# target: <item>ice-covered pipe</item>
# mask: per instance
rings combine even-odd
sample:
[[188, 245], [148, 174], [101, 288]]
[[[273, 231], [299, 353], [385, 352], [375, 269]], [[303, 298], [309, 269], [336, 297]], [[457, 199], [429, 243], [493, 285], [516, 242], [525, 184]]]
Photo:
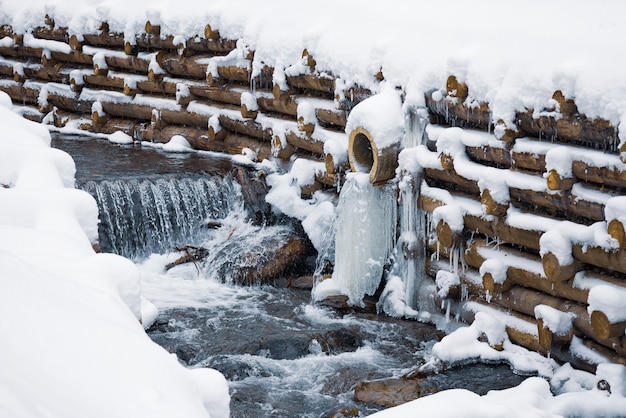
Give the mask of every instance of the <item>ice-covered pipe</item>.
[[404, 117], [402, 109], [402, 101], [399, 93], [392, 89], [387, 89], [378, 94], [367, 99], [357, 105], [349, 115], [345, 131], [349, 134], [348, 151], [348, 157], [350, 165], [352, 171], [368, 173], [370, 182], [375, 185], [380, 185], [395, 177], [398, 160], [398, 155], [402, 147], [402, 142], [404, 135]]

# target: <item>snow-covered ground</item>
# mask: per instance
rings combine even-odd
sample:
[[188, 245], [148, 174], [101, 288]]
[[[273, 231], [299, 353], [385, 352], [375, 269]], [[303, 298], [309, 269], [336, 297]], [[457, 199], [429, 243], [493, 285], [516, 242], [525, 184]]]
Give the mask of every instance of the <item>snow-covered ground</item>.
[[46, 128], [22, 118], [12, 111], [10, 98], [2, 92], [0, 100], [0, 332], [3, 341], [0, 353], [0, 417], [227, 417], [229, 413], [229, 396], [226, 381], [219, 372], [209, 369], [189, 370], [180, 365], [176, 357], [151, 341], [141, 325], [148, 326], [156, 317], [156, 308], [141, 296], [140, 271], [130, 260], [111, 254], [96, 254], [91, 245], [97, 240], [98, 208], [89, 194], [74, 188], [75, 165], [71, 157], [63, 151], [50, 148], [50, 134]]
[[[554, 90], [576, 99], [579, 110], [588, 116], [605, 118], [618, 128], [626, 116], [626, 84], [623, 80], [624, 54], [619, 54], [626, 41], [625, 4], [616, 0], [599, 2], [519, 0], [504, 2], [495, 0], [434, 2], [391, 0], [383, 4], [321, 0], [297, 6], [287, 0], [251, 1], [156, 1], [0, 0], [0, 23], [12, 25], [19, 34], [42, 24], [47, 13], [73, 34], [95, 32], [100, 22], [108, 21], [111, 31], [123, 32], [128, 40], [143, 31], [146, 20], [162, 25], [162, 32], [185, 39], [201, 34], [208, 22], [226, 38], [239, 39], [255, 52], [253, 69], [268, 65], [277, 69], [277, 75], [300, 62], [305, 47], [317, 61], [316, 71], [331, 71], [346, 87], [356, 83], [377, 92], [387, 86], [403, 86], [406, 104], [422, 106], [426, 92], [443, 88], [450, 73], [470, 86], [470, 99], [489, 102], [494, 119], [512, 123], [516, 110], [551, 108]], [[0, 329], [4, 342], [0, 348], [0, 415], [21, 417], [228, 416], [228, 389], [222, 376], [208, 369], [186, 370], [173, 357], [151, 342], [142, 329], [155, 315], [150, 303], [141, 298], [140, 274], [132, 263], [118, 256], [96, 254], [90, 246], [96, 238], [97, 210], [92, 198], [74, 188], [74, 167], [70, 157], [49, 147], [50, 137], [45, 128], [13, 115], [8, 97], [2, 93], [0, 113]], [[443, 392], [376, 414], [380, 416], [626, 416], [626, 367], [601, 363], [595, 376], [524, 353], [522, 357], [543, 376], [551, 377], [551, 385], [539, 377], [528, 378], [521, 386], [480, 397], [464, 389]], [[520, 360], [520, 352], [510, 346], [500, 355], [476, 337], [500, 331], [489, 316], [477, 314], [478, 321], [446, 337], [433, 351], [446, 361], [471, 358]], [[314, 225], [321, 212], [293, 198], [290, 209], [305, 221], [311, 235], [321, 241], [324, 231]], [[290, 196], [289, 181], [270, 177], [275, 198]], [[332, 205], [324, 200], [317, 208], [332, 217]], [[600, 379], [609, 383], [610, 391], [597, 388]], [[386, 80], [381, 84], [374, 76], [381, 68]], [[174, 140], [172, 150], [187, 147]]]

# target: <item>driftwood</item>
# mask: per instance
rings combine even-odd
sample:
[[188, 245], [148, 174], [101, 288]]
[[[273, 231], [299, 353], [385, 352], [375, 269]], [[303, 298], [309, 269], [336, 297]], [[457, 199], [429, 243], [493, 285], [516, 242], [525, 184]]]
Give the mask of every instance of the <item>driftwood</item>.
[[176, 251], [183, 252], [184, 254], [173, 262], [167, 264], [164, 269], [169, 270], [173, 267], [191, 262], [193, 262], [197, 269], [198, 269], [196, 262], [204, 259], [209, 255], [209, 251], [207, 248], [198, 246], [187, 245], [182, 247], [175, 247]]

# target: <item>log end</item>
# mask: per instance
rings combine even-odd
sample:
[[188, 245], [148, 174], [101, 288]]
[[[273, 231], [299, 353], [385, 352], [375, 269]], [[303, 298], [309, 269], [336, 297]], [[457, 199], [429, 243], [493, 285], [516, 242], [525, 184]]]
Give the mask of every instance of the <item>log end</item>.
[[77, 36], [74, 34], [70, 36], [69, 41], [70, 48], [73, 50], [80, 51], [82, 51], [82, 46], [83, 48], [82, 42], [79, 41]]
[[131, 44], [131, 43], [127, 41], [124, 43], [124, 47], [123, 49], [125, 54], [128, 55], [135, 55], [136, 51], [136, 46]]
[[246, 104], [244, 103], [245, 104], [241, 104], [241, 116], [244, 118], [256, 119], [258, 115], [258, 110], [249, 110]]
[[97, 65], [99, 64], [94, 64], [94, 75], [106, 77], [108, 74], [108, 68], [101, 68]]
[[161, 29], [160, 25], [156, 25], [149, 21], [146, 21], [144, 29], [145, 29], [146, 34], [148, 34], [158, 36], [160, 35]]
[[578, 113], [577, 105], [573, 99], [566, 99], [564, 95], [561, 90], [558, 90], [553, 93], [552, 99], [556, 101], [559, 105], [560, 111], [562, 114], [567, 116], [572, 115]]
[[271, 149], [273, 157], [279, 158], [285, 160], [289, 160], [292, 155], [297, 151], [294, 146], [288, 143], [284, 144], [282, 139], [278, 136], [273, 136], [271, 143]]
[[493, 294], [495, 290], [495, 282], [491, 273], [488, 272], [482, 275], [482, 282], [484, 290]]
[[601, 339], [607, 339], [615, 337], [623, 337], [625, 332], [625, 322], [611, 323], [608, 318], [603, 312], [599, 311], [593, 311], [590, 316], [590, 320], [593, 331], [596, 336]]
[[561, 266], [557, 257], [552, 253], [547, 253], [542, 256], [542, 264], [544, 272], [546, 276], [549, 280], [553, 282], [557, 282], [560, 276], [562, 271]]
[[538, 332], [539, 344], [544, 351], [548, 351], [552, 347], [553, 339], [553, 334], [545, 325], [543, 319], [539, 318], [537, 321], [537, 328]]
[[452, 157], [452, 156], [442, 152], [439, 157], [441, 165], [444, 170], [450, 170], [454, 168], [454, 161]]
[[608, 223], [607, 230], [608, 234], [613, 238], [618, 241], [620, 248], [626, 248], [626, 233], [623, 223], [617, 219], [613, 219]]
[[451, 248], [454, 242], [454, 234], [451, 228], [448, 223], [447, 223], [440, 219], [436, 227], [437, 238], [439, 243], [445, 248]]
[[446, 82], [446, 90], [449, 96], [457, 98], [461, 101], [464, 101], [468, 96], [469, 91], [468, 86], [464, 83], [460, 83], [454, 75], [450, 75]]
[[312, 68], [316, 66], [316, 61], [306, 48], [305, 48], [302, 53], [302, 58], [304, 62], [305, 65]]
[[486, 215], [501, 216], [506, 214], [509, 208], [509, 204], [500, 203], [495, 201], [492, 196], [488, 189], [484, 189], [481, 193], [480, 203], [484, 206]]
[[222, 128], [217, 130], [214, 126], [209, 126], [208, 131], [208, 135], [209, 141], [221, 141], [228, 135], [228, 131], [227, 130]]
[[308, 136], [312, 135], [315, 129], [315, 124], [311, 123], [305, 123], [303, 118], [301, 116], [297, 121], [297, 127], [299, 131], [304, 133]]
[[214, 29], [210, 24], [207, 24], [204, 29], [204, 35], [205, 39], [210, 40], [217, 40], [220, 38], [219, 31]]
[[556, 170], [552, 169], [548, 172], [546, 179], [547, 183], [547, 187], [551, 190], [571, 190], [575, 181], [571, 178], [563, 178]]

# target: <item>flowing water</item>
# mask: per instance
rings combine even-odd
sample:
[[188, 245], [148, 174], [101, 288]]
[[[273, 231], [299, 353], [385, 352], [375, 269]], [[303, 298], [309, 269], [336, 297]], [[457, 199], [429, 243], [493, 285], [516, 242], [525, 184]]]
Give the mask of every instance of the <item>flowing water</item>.
[[[100, 231], [103, 248], [133, 257], [142, 271], [142, 293], [159, 308], [159, 316], [148, 332], [151, 338], [190, 367], [212, 367], [222, 372], [229, 381], [232, 417], [328, 417], [340, 411], [358, 411], [362, 417], [382, 407], [354, 401], [354, 386], [361, 381], [401, 376], [430, 358], [430, 348], [442, 336], [435, 328], [423, 323], [364, 313], [341, 313], [310, 303], [309, 291], [261, 286], [234, 286], [229, 275], [235, 268], [245, 263], [250, 253], [262, 253], [268, 242], [292, 234], [291, 225], [261, 225], [249, 221], [245, 207], [251, 204], [235, 180], [229, 163], [197, 154], [165, 154], [153, 149], [140, 149], [136, 146], [115, 146], [101, 140], [56, 137], [52, 145], [70, 152], [77, 164], [77, 184], [92, 193], [99, 202], [103, 226]], [[479, 393], [514, 386], [523, 379], [510, 372], [509, 366], [477, 364], [443, 371], [424, 383], [426, 390], [464, 387]], [[195, 242], [209, 248], [209, 257], [201, 262], [165, 269], [179, 254], [168, 252], [171, 247]], [[207, 218], [218, 219], [220, 227], [213, 229], [199, 227]]]

